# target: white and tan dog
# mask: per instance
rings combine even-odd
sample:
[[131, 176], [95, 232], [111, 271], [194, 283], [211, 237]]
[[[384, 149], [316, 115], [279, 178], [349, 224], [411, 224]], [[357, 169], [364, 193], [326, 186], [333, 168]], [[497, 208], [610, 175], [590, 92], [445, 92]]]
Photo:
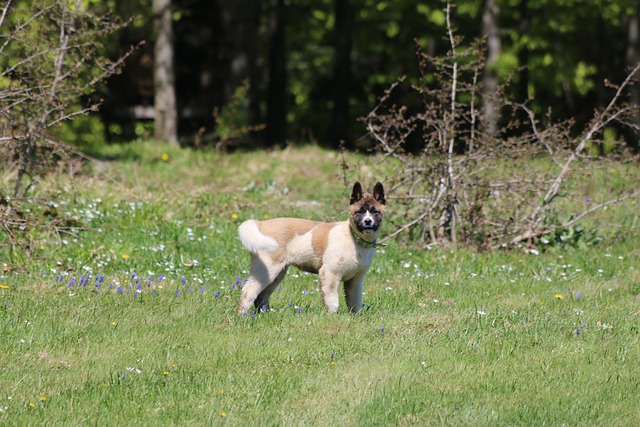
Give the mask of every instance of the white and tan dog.
[[373, 261], [386, 203], [382, 183], [376, 183], [372, 194], [364, 194], [360, 182], [355, 182], [350, 199], [350, 212], [348, 221], [329, 223], [291, 218], [281, 218], [262, 221], [250, 220], [243, 222], [239, 227], [239, 237], [244, 247], [251, 252], [251, 271], [247, 282], [243, 287], [236, 312], [241, 315], [248, 313], [252, 305], [258, 308], [268, 307], [270, 296], [284, 277], [290, 264], [304, 271], [318, 274], [320, 293], [326, 308], [331, 312], [337, 312], [339, 305], [339, 284], [343, 281], [348, 309], [356, 313], [362, 309], [362, 288], [365, 276]]

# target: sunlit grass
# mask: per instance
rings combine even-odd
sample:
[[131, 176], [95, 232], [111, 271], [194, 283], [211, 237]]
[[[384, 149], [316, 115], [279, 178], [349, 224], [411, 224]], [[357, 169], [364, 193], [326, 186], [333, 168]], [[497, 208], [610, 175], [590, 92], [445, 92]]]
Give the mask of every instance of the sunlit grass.
[[[636, 401], [640, 385], [639, 316], [640, 273], [637, 228], [604, 239], [587, 250], [551, 249], [534, 251], [523, 248], [488, 254], [413, 247], [399, 237], [380, 250], [365, 284], [366, 311], [353, 317], [344, 308], [335, 316], [322, 309], [315, 276], [292, 270], [272, 299], [272, 312], [235, 316], [235, 305], [248, 270], [248, 257], [236, 240], [236, 225], [244, 219], [287, 215], [329, 220], [344, 219], [346, 194], [339, 155], [312, 147], [269, 153], [224, 154], [186, 150], [140, 142], [127, 147], [109, 146], [108, 163], [95, 166], [71, 183], [62, 176], [44, 183], [41, 195], [58, 213], [83, 227], [66, 233], [39, 236], [37, 256], [27, 265], [6, 265], [0, 276], [0, 425], [72, 424], [131, 425], [255, 425], [413, 425], [635, 425], [640, 421]], [[385, 180], [384, 165], [367, 165], [369, 159], [352, 155], [347, 180]], [[621, 224], [636, 214], [621, 211]], [[387, 226], [394, 222], [392, 201]]]

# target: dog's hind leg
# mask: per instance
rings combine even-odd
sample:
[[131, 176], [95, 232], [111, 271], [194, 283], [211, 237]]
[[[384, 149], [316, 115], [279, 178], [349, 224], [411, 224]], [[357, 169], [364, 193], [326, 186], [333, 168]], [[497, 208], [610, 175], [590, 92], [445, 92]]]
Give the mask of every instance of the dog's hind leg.
[[285, 276], [287, 272], [288, 268], [286, 266], [276, 277], [274, 281], [261, 291], [254, 302], [254, 306], [259, 309], [269, 309], [269, 301], [272, 294], [281, 282]]
[[[237, 313], [241, 315], [247, 314], [254, 303], [278, 278], [281, 280], [280, 274], [286, 269], [286, 265], [276, 265], [271, 262], [268, 257], [262, 257], [257, 254], [251, 254], [251, 271], [247, 283], [243, 286], [240, 298], [238, 302]], [[267, 298], [273, 290], [265, 294]]]

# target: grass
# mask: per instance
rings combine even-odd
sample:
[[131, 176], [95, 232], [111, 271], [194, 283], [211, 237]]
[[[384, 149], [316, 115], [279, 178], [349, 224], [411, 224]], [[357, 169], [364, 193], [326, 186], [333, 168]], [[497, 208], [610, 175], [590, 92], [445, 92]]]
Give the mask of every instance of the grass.
[[[28, 263], [17, 253], [1, 252], [3, 260], [13, 257], [0, 276], [0, 425], [224, 425], [636, 425], [640, 422], [636, 399], [640, 390], [638, 230], [633, 226], [620, 236], [607, 236], [586, 250], [549, 249], [540, 253], [519, 250], [486, 254], [414, 247], [398, 238], [380, 250], [365, 284], [367, 311], [354, 317], [343, 308], [336, 316], [324, 312], [313, 275], [291, 271], [272, 301], [273, 312], [237, 317], [234, 312], [239, 289], [247, 275], [248, 258], [236, 239], [236, 225], [245, 218], [286, 215], [329, 220], [344, 219], [348, 188], [342, 183], [359, 179], [368, 185], [385, 177], [384, 165], [356, 155], [347, 156], [350, 168], [343, 172], [340, 155], [310, 147], [272, 152], [223, 154], [176, 149], [168, 146], [140, 142], [124, 147], [114, 145], [94, 154], [102, 160], [72, 182], [58, 175], [40, 184], [38, 197], [48, 200], [50, 214], [86, 229], [68, 234], [35, 235], [37, 256]], [[631, 222], [632, 206], [616, 212], [619, 222]], [[394, 223], [392, 200], [387, 221]]]

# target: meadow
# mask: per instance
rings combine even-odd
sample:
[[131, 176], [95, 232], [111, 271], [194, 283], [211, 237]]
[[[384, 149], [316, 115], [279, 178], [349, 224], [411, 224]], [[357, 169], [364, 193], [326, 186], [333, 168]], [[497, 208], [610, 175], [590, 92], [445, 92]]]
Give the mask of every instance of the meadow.
[[[0, 287], [0, 425], [573, 425], [640, 426], [640, 300], [638, 208], [633, 202], [615, 208], [616, 224], [603, 223], [596, 243], [576, 248], [556, 246], [538, 250], [524, 247], [488, 253], [415, 246], [400, 235], [379, 250], [365, 284], [364, 301], [369, 308], [357, 315], [348, 314], [342, 299], [338, 315], [323, 310], [315, 276], [292, 270], [272, 299], [272, 311], [236, 316], [235, 305], [248, 271], [248, 256], [236, 239], [236, 226], [245, 219], [293, 216], [330, 221], [345, 219], [350, 186], [357, 178], [367, 187], [388, 177], [380, 158], [330, 152], [314, 147], [230, 154], [182, 149], [156, 143], [138, 142], [123, 146], [106, 146], [72, 179], [64, 172], [40, 181], [31, 214], [64, 221], [68, 227], [34, 235], [35, 255], [29, 260], [17, 250], [2, 249]], [[393, 200], [390, 196], [385, 231], [394, 230]], [[603, 193], [616, 191], [606, 182], [589, 184]]]

